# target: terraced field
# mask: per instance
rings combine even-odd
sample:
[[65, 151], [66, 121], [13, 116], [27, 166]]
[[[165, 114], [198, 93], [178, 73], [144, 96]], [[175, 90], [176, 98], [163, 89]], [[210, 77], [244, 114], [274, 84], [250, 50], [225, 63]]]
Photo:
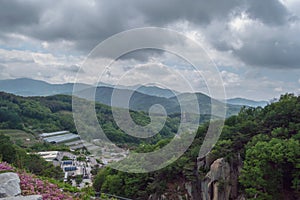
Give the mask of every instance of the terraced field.
[[27, 133], [21, 130], [9, 129], [2, 129], [4, 130], [0, 130], [0, 134], [3, 134], [9, 136], [12, 141], [16, 144], [23, 147], [29, 147], [33, 145], [34, 144], [39, 142], [32, 133]]

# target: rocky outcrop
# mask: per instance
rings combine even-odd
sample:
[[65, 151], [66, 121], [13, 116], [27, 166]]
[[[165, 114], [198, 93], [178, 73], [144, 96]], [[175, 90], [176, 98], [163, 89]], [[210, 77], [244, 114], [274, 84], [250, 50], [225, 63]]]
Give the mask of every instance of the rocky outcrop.
[[230, 172], [231, 172], [229, 163], [225, 161], [224, 157], [219, 159], [215, 160], [210, 167], [210, 170], [202, 181], [201, 186], [201, 196], [203, 200], [225, 200], [229, 199], [231, 190], [231, 183], [230, 185], [231, 176]]
[[238, 186], [239, 188], [238, 182], [238, 178], [240, 174], [242, 167], [242, 160], [239, 154], [235, 155], [228, 163], [225, 158], [220, 158], [216, 160], [209, 154], [206, 157], [198, 158], [197, 163], [198, 172], [200, 172], [200, 169], [205, 169], [209, 171], [204, 174], [198, 174], [198, 178], [200, 181], [201, 191], [197, 199], [210, 200], [219, 200], [238, 199], [239, 195]]
[[208, 154], [204, 157], [198, 158], [195, 167], [192, 171], [191, 175], [193, 179], [188, 180], [181, 177], [169, 184], [165, 192], [160, 195], [156, 193], [151, 195], [147, 200], [156, 200], [175, 199], [182, 200], [180, 199], [191, 200], [226, 200], [233, 199], [244, 200], [245, 198], [238, 191], [238, 179], [242, 166], [242, 160], [238, 154], [233, 157], [229, 162], [224, 158], [215, 159], [214, 157]]
[[6, 173], [4, 173], [0, 174], [0, 198], [7, 197], [11, 197], [16, 196], [21, 194], [20, 184], [20, 180], [18, 175], [16, 173], [8, 172]]

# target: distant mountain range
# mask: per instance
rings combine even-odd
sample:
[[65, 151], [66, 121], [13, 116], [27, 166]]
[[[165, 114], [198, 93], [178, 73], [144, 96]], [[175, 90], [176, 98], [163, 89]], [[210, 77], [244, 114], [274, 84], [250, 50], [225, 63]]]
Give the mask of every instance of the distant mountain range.
[[[14, 79], [0, 80], [0, 91], [11, 93], [22, 96], [48, 96], [58, 94], [70, 94], [73, 92], [73, 88], [74, 84], [72, 83], [58, 84], [51, 84], [43, 81], [26, 78], [17, 78], [19, 79]], [[115, 86], [108, 84], [103, 83], [99, 83], [99, 86], [111, 87], [112, 88], [127, 89], [132, 90], [133, 88], [137, 88], [136, 92], [137, 91], [141, 93], [159, 97], [163, 97], [168, 98], [175, 96], [179, 92], [169, 90], [154, 86], [145, 86], [141, 85], [133, 86]], [[77, 87], [82, 90], [93, 87], [93, 86], [86, 84], [78, 83]]]
[[227, 103], [234, 105], [245, 105], [251, 107], [264, 107], [270, 103], [267, 101], [257, 101], [241, 98], [231, 98], [233, 99], [229, 99], [228, 98]]
[[[131, 87], [123, 86], [114, 86], [106, 84], [99, 84], [96, 90], [95, 99], [99, 102], [107, 105], [111, 105], [111, 100], [112, 92], [114, 91], [121, 95], [121, 97], [130, 97], [129, 106], [125, 103], [124, 98], [120, 98], [116, 101], [115, 101], [113, 106], [123, 108], [128, 108], [138, 111], [148, 111], [151, 106], [158, 103], [164, 107], [168, 114], [180, 113], [181, 108], [177, 99], [181, 99], [181, 106], [183, 105], [188, 108], [191, 103], [193, 94], [189, 93], [179, 93], [175, 91], [154, 86], [135, 86]], [[71, 95], [73, 91], [73, 83], [57, 84], [52, 84], [42, 81], [25, 78], [18, 79], [0, 80], [0, 91], [11, 93], [22, 96], [48, 96], [58, 94], [67, 94]], [[198, 99], [200, 111], [201, 114], [210, 114], [212, 101], [217, 107], [222, 106], [226, 106], [227, 116], [229, 115], [237, 114], [242, 106], [250, 106], [255, 107], [260, 106], [264, 106], [269, 102], [261, 101], [255, 101], [241, 98], [229, 99], [226, 105], [223, 102], [213, 99], [206, 95], [201, 93], [195, 93]], [[94, 97], [90, 95], [94, 89], [91, 85], [83, 84], [78, 84], [76, 96], [84, 97], [93, 101]], [[188, 110], [189, 113], [195, 113], [195, 110]], [[132, 88], [138, 88], [135, 90]]]
[[[43, 81], [30, 79], [26, 78], [20, 78], [18, 79], [14, 79], [0, 80], [0, 91], [1, 91], [18, 95], [23, 96], [48, 96], [58, 94], [71, 94], [73, 90], [73, 83], [57, 84], [51, 84]], [[80, 84], [79, 88], [80, 87], [82, 87], [82, 89], [90, 88], [92, 86], [85, 84]]]
[[180, 93], [179, 92], [167, 89], [162, 88], [155, 86], [149, 86], [140, 85], [132, 87], [127, 87], [127, 89], [132, 89], [137, 88], [137, 91], [144, 94], [160, 97], [170, 98], [175, 96]]
[[[193, 94], [189, 93], [184, 93], [168, 98], [150, 95], [142, 93], [138, 91], [134, 91], [127, 89], [123, 89], [100, 86], [96, 88], [95, 100], [106, 105], [111, 105], [111, 99], [113, 92], [119, 95], [113, 103], [112, 107], [129, 108], [132, 110], [149, 112], [148, 111], [153, 104], [159, 104], [163, 106], [167, 113], [170, 114], [181, 113], [181, 108], [185, 106], [185, 112], [189, 113], [198, 114], [197, 110], [192, 109], [191, 106], [194, 102], [192, 97], [197, 97], [198, 102], [199, 106], [200, 114], [207, 115], [211, 115], [211, 101], [213, 101], [216, 106], [226, 106], [229, 115], [235, 114], [240, 111], [241, 106], [235, 105], [225, 104], [219, 101], [212, 99], [208, 96], [204, 94], [200, 93]], [[90, 88], [79, 91], [75, 96], [83, 97], [90, 100], [94, 100], [94, 88]], [[216, 113], [216, 116], [222, 116], [222, 113]], [[130, 99], [129, 102], [125, 101], [126, 99]]]

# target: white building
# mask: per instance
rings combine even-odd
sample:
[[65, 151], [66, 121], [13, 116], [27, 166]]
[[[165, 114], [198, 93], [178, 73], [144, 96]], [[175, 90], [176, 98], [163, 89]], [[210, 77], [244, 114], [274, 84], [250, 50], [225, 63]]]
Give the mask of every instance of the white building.
[[51, 162], [56, 158], [58, 157], [59, 153], [59, 151], [46, 151], [44, 152], [38, 152], [37, 154], [39, 155], [46, 160], [46, 161]]

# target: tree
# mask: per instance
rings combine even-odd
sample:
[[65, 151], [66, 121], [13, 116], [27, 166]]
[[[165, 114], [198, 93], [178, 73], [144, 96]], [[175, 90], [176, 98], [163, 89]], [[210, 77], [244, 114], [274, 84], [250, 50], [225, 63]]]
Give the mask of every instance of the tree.
[[102, 191], [106, 193], [108, 192], [117, 195], [122, 195], [122, 191], [124, 191], [123, 187], [124, 185], [122, 178], [116, 174], [117, 175], [111, 175], [107, 176], [101, 188], [101, 192]]
[[16, 151], [15, 147], [14, 147], [12, 142], [11, 142], [9, 137], [2, 134], [0, 136], [0, 159], [1, 157], [3, 162], [4, 161], [9, 163], [13, 163], [15, 161], [16, 155]]
[[0, 128], [2, 123], [2, 128], [22, 129], [22, 125], [21, 120], [18, 114], [12, 110], [10, 109], [4, 108], [0, 108]]
[[103, 184], [105, 180], [105, 178], [109, 173], [109, 168], [103, 168], [105, 169], [100, 169], [98, 173], [95, 177], [93, 184], [93, 186], [95, 190], [95, 191], [100, 192]]
[[300, 146], [299, 141], [292, 139], [285, 140], [276, 138], [274, 138], [269, 141], [259, 141], [253, 146], [246, 150], [246, 157], [240, 178], [240, 182], [245, 188], [246, 193], [249, 198], [272, 199], [282, 199], [283, 197], [284, 191], [291, 191], [295, 189], [299, 191], [299, 180], [300, 158]]
[[83, 179], [82, 175], [76, 175], [75, 178], [76, 185], [79, 186], [79, 185], [82, 181]]

